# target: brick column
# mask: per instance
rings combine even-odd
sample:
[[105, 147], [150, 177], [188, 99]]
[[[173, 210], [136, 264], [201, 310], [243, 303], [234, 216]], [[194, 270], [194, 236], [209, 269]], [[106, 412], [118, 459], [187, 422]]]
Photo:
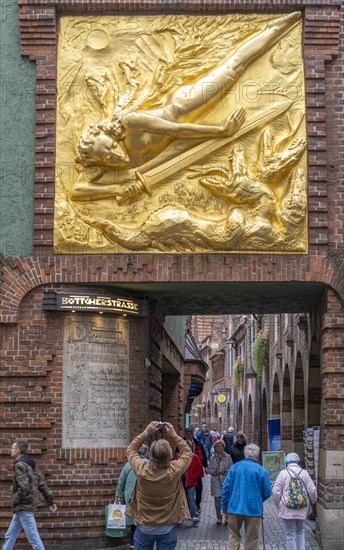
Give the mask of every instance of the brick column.
[[344, 437], [343, 417], [344, 399], [344, 335], [343, 331], [344, 323], [344, 310], [341, 302], [336, 294], [331, 290], [327, 290], [327, 298], [322, 305], [323, 309], [322, 324], [321, 328], [322, 338], [321, 352], [322, 356], [322, 385], [323, 391], [322, 398], [321, 425], [320, 423], [321, 437], [319, 461], [318, 490], [319, 495], [317, 507], [321, 530], [324, 542], [324, 548], [334, 550], [343, 548], [343, 523], [344, 483], [343, 479], [344, 461], [343, 445]]

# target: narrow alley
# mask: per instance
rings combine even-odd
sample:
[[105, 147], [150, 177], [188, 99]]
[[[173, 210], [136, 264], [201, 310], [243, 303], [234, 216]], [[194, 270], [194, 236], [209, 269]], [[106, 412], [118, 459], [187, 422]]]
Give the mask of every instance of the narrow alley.
[[[206, 475], [205, 479], [202, 503], [202, 510], [200, 516], [200, 523], [196, 526], [192, 526], [191, 522], [186, 522], [179, 526], [178, 531], [178, 539], [177, 550], [228, 550], [228, 529], [227, 525], [217, 525], [213, 499], [210, 495], [210, 476]], [[264, 505], [265, 516], [263, 521], [264, 529], [264, 539], [262, 529], [260, 532], [260, 550], [284, 550], [286, 549], [282, 523], [277, 514], [275, 506], [274, 507], [271, 497]], [[316, 521], [306, 521], [305, 530], [305, 540], [306, 550], [320, 550], [321, 548], [315, 538]]]

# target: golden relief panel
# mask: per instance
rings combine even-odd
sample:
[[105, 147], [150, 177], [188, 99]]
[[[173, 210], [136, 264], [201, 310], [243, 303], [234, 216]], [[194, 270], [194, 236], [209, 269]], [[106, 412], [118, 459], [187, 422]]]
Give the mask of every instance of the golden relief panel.
[[291, 253], [307, 253], [307, 161], [301, 13], [278, 15], [265, 14], [210, 16], [138, 16], [64, 17], [60, 19], [58, 54], [58, 82], [54, 240], [56, 253], [264, 252]]

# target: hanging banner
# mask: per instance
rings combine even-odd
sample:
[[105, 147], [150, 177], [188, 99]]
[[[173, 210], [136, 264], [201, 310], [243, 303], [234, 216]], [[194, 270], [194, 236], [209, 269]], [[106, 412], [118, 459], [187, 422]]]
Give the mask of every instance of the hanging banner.
[[281, 444], [280, 419], [269, 419], [268, 422], [268, 429], [269, 439], [270, 451], [279, 451], [281, 448]]

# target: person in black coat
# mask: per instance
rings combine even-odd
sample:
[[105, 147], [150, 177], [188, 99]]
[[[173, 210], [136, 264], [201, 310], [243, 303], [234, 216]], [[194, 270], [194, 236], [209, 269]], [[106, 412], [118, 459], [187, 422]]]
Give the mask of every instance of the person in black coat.
[[230, 454], [230, 450], [233, 444], [234, 436], [234, 429], [233, 427], [229, 427], [227, 431], [223, 436], [223, 438], [222, 438], [225, 444], [225, 452], [228, 454]]
[[237, 463], [245, 458], [244, 453], [244, 449], [248, 442], [247, 442], [245, 434], [241, 431], [240, 431], [238, 432], [237, 433], [236, 438], [230, 450], [230, 454], [232, 458], [233, 464]]

